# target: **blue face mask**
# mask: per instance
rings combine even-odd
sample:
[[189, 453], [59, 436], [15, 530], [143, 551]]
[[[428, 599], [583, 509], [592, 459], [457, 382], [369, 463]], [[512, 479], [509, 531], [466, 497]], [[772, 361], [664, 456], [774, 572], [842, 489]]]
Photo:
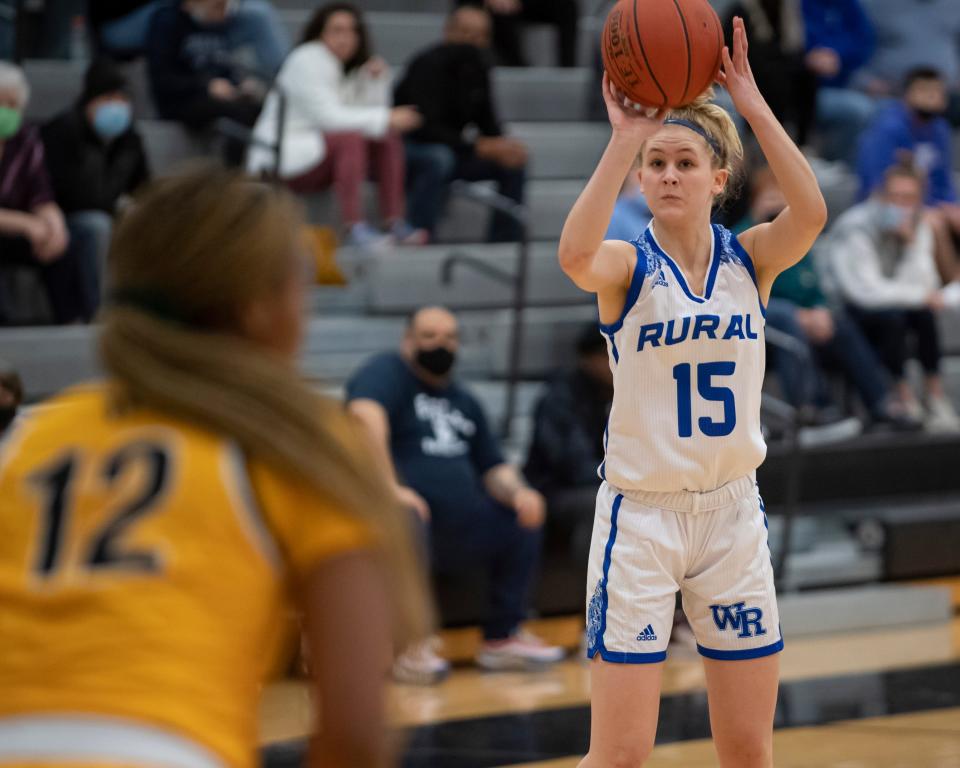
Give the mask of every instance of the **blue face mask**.
[[105, 141], [113, 140], [127, 131], [132, 123], [132, 110], [129, 103], [121, 101], [111, 101], [98, 106], [94, 112], [93, 123], [93, 129]]

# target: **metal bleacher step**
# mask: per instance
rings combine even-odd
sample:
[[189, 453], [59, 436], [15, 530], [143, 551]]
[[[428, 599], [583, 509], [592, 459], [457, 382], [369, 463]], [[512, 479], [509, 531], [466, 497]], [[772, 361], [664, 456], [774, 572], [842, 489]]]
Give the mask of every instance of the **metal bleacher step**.
[[[460, 246], [435, 245], [417, 248], [406, 248], [368, 256], [363, 264], [361, 280], [365, 283], [367, 312], [377, 314], [406, 313], [420, 306], [440, 302], [454, 309], [508, 306], [513, 300], [513, 285], [498, 280], [487, 274], [459, 264], [445, 270], [444, 265], [448, 258], [469, 257], [510, 274], [516, 270], [519, 250], [512, 244], [467, 244]], [[529, 255], [527, 301], [533, 304], [575, 304], [594, 305], [594, 297], [578, 289], [562, 271], [557, 261], [556, 242], [532, 243]], [[351, 259], [349, 250], [343, 258]]]
[[[526, 183], [525, 193], [530, 212], [531, 240], [558, 240], [566, 216], [583, 188], [583, 179], [548, 180], [534, 179]], [[470, 243], [483, 242], [486, 238], [488, 209], [476, 202], [461, 198], [455, 198], [450, 200], [437, 231], [437, 241], [445, 243]], [[318, 224], [339, 226], [339, 212], [332, 194], [325, 192], [305, 197], [309, 221]], [[379, 219], [375, 186], [367, 184], [364, 190], [364, 208], [366, 216], [373, 222]], [[493, 183], [479, 182], [487, 187]]]
[[[21, 373], [27, 401], [36, 401], [50, 396], [69, 386], [102, 374], [95, 352], [96, 326], [44, 326], [3, 329], [0, 333], [0, 357]], [[333, 314], [326, 316], [314, 316], [309, 321], [301, 358], [303, 372], [318, 384], [343, 382], [372, 354], [398, 348], [405, 326], [405, 316], [378, 317]], [[556, 370], [574, 364], [576, 339], [585, 325], [595, 321], [595, 308], [589, 306], [554, 309], [528, 309], [524, 314], [520, 375], [526, 379], [542, 379]], [[503, 379], [507, 374], [513, 313], [507, 310], [486, 310], [460, 313], [462, 347], [457, 373], [468, 378]]]

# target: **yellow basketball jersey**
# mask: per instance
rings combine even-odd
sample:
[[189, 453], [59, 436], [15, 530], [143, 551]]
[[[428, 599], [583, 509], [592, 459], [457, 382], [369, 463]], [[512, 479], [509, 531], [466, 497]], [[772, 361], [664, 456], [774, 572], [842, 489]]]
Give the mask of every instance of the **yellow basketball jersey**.
[[253, 766], [257, 741], [256, 705], [262, 680], [273, 663], [287, 633], [290, 584], [329, 557], [371, 546], [371, 530], [336, 510], [305, 485], [258, 462], [247, 462], [237, 447], [224, 438], [154, 412], [111, 413], [105, 383], [73, 389], [19, 425], [0, 450], [0, 762], [56, 765], [58, 753], [84, 759], [82, 745], [100, 737], [119, 746], [108, 762], [142, 766], [141, 753], [167, 754], [176, 766]]

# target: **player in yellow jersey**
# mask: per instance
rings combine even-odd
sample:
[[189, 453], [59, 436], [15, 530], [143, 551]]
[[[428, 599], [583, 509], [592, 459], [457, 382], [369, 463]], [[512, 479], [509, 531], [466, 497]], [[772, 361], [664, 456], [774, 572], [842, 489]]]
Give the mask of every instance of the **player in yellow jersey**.
[[359, 768], [389, 763], [380, 695], [393, 648], [423, 633], [429, 621], [422, 580], [401, 515], [394, 507], [355, 426], [339, 404], [322, 399], [298, 378], [294, 363], [303, 328], [307, 279], [295, 206], [282, 192], [222, 171], [197, 168], [151, 187], [119, 225], [111, 253], [109, 283], [113, 300], [103, 316], [99, 351], [108, 377], [102, 382], [74, 388], [14, 428], [0, 450], [0, 766], [163, 766], [167, 768], [249, 767], [256, 764], [258, 693], [282, 641], [288, 606], [301, 608], [321, 707], [312, 766]]

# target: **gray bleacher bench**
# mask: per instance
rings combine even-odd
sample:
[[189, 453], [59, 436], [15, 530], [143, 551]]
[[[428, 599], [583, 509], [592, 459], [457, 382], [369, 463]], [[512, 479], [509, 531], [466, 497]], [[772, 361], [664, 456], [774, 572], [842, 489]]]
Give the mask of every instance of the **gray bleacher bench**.
[[[0, 329], [0, 357], [21, 373], [28, 401], [34, 401], [48, 397], [71, 385], [99, 376], [102, 372], [95, 353], [96, 326], [46, 326]], [[405, 326], [405, 317], [355, 317], [334, 316], [310, 318], [301, 357], [302, 368], [309, 379], [319, 384], [335, 384], [346, 379], [373, 354], [398, 348]], [[596, 317], [593, 306], [559, 309], [530, 309], [525, 312], [521, 377], [528, 379], [541, 379], [560, 366], [571, 364], [575, 357], [575, 340], [584, 324]], [[503, 379], [506, 375], [511, 323], [510, 311], [460, 312], [462, 347], [457, 374], [470, 378]]]
[[[512, 303], [513, 286], [500, 282], [485, 274], [457, 267], [448, 272], [448, 281], [444, 282], [443, 267], [448, 256], [463, 254], [506, 271], [515, 270], [518, 256], [516, 246], [509, 244], [468, 244], [461, 246], [436, 245], [419, 248], [409, 248], [372, 255], [364, 265], [368, 312], [382, 314], [406, 313], [418, 307], [436, 302], [440, 297], [445, 305], [456, 309], [508, 306]], [[561, 270], [557, 261], [556, 242], [533, 243], [530, 253], [527, 300], [535, 304], [594, 304], [594, 297], [578, 289]]]
[[75, 103], [83, 90], [83, 80], [86, 66], [80, 62], [52, 60], [25, 60], [22, 64], [23, 70], [31, 90], [31, 96], [25, 113], [26, 119], [42, 123]]
[[[82, 93], [84, 76], [87, 64], [81, 61], [63, 60], [28, 59], [21, 63], [31, 90], [31, 97], [25, 115], [31, 121], [43, 122], [74, 104]], [[119, 65], [128, 80], [135, 116], [142, 119], [154, 118], [155, 112], [150, 94], [145, 61], [141, 60]]]
[[178, 166], [190, 161], [211, 156], [212, 151], [209, 138], [187, 131], [181, 124], [169, 121], [151, 120], [138, 120], [136, 127], [143, 140], [144, 146], [152, 172], [157, 175], [167, 174]]
[[565, 69], [536, 67], [520, 68], [497, 67], [493, 72], [493, 91], [499, 117], [505, 121], [580, 121], [586, 118], [589, 101], [589, 90], [594, 80], [594, 74], [590, 68], [582, 67]]
[[[567, 214], [581, 191], [584, 183], [582, 179], [568, 180], [530, 180], [526, 186], [526, 195], [531, 211], [531, 237], [535, 240], [554, 240], [558, 238]], [[445, 214], [438, 227], [437, 240], [444, 243], [483, 242], [486, 236], [488, 213], [486, 208], [473, 201], [455, 197], [449, 201]], [[315, 224], [338, 226], [341, 220], [334, 196], [328, 191], [303, 196], [309, 220]], [[364, 211], [370, 221], [380, 221], [375, 188], [371, 183], [364, 186]]]
[[592, 174], [610, 138], [610, 127], [607, 123], [589, 122], [515, 122], [508, 125], [506, 129], [509, 135], [525, 142], [529, 150], [528, 179], [586, 179]]

